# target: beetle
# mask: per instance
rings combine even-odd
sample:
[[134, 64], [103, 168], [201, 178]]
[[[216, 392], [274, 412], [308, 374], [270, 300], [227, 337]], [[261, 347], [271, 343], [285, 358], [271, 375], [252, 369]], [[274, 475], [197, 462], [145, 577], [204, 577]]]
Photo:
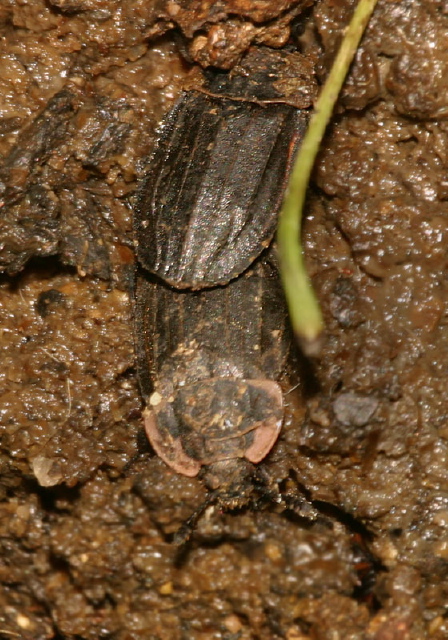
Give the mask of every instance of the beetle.
[[249, 503], [255, 489], [277, 495], [257, 466], [275, 445], [284, 419], [283, 393], [278, 381], [284, 371], [290, 343], [288, 321], [272, 243], [279, 211], [292, 163], [308, 121], [307, 111], [269, 99], [262, 101], [267, 89], [257, 76], [262, 98], [244, 74], [232, 78], [227, 74], [216, 74], [204, 90], [184, 92], [165, 120], [146, 175], [139, 190], [134, 219], [137, 258], [140, 265], [135, 288], [136, 342], [138, 378], [146, 405], [144, 420], [147, 437], [159, 457], [178, 473], [191, 477], [200, 474], [210, 493], [205, 505], [191, 518], [192, 523], [211, 501], [229, 510]]

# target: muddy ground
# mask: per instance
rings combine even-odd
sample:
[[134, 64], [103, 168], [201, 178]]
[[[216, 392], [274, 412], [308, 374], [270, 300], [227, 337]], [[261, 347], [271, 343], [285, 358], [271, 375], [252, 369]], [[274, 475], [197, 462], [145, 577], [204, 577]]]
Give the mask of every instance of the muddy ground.
[[331, 61], [353, 2], [345, 0], [254, 2], [231, 0], [214, 3], [187, 1], [4, 0], [1, 4], [0, 106], [2, 215], [0, 233], [1, 368], [0, 373], [1, 482], [0, 487], [0, 637], [25, 639], [266, 640], [407, 640], [448, 638], [448, 341], [447, 298], [448, 188], [447, 175], [448, 123], [448, 6], [445, 0], [380, 0], [322, 148], [309, 197], [305, 235], [308, 266], [325, 313], [326, 341], [321, 359], [311, 364], [291, 402], [281, 438], [263, 466], [283, 491], [312, 499], [322, 515], [314, 523], [272, 504], [231, 514], [209, 509], [187, 545], [178, 549], [168, 540], [206, 496], [200, 480], [178, 476], [153, 454], [142, 433], [142, 404], [135, 375], [130, 291], [133, 277], [132, 196], [154, 143], [156, 125], [202, 64], [231, 68], [248, 46], [295, 47], [313, 60], [320, 81]]

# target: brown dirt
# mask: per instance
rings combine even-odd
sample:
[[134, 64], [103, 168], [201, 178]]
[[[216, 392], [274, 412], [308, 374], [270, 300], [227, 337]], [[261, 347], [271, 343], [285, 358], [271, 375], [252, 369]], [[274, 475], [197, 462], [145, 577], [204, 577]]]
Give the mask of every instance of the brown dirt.
[[447, 267], [448, 215], [446, 170], [447, 122], [448, 9], [445, 0], [380, 0], [322, 149], [311, 189], [305, 232], [307, 261], [326, 316], [327, 341], [304, 398], [292, 405], [279, 442], [263, 466], [287, 490], [301, 486], [320, 508], [323, 518], [314, 524], [274, 507], [225, 515], [209, 509], [186, 548], [176, 548], [166, 540], [205, 498], [201, 482], [174, 474], [152, 453], [141, 435], [141, 403], [134, 368], [130, 289], [132, 277], [131, 197], [153, 144], [155, 127], [192, 72], [180, 56], [174, 25], [190, 38], [180, 46], [208, 65], [217, 28], [231, 35], [217, 62], [225, 68], [234, 62], [242, 31], [251, 34], [244, 43], [282, 44], [290, 35], [289, 22], [297, 12], [292, 35], [323, 77], [330, 63], [353, 1], [301, 2], [256, 3], [240, 2], [207, 3], [151, 1], [32, 0], [1, 4], [0, 106], [2, 219], [0, 229], [0, 309], [2, 365], [0, 369], [0, 637], [25, 639], [266, 640], [411, 640], [448, 638], [448, 386]]

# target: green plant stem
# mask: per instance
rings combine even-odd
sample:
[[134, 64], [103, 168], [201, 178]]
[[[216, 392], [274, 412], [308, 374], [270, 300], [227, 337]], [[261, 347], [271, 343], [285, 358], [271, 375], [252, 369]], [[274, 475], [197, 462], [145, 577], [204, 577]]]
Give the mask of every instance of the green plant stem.
[[310, 283], [306, 272], [300, 238], [301, 230], [302, 213], [311, 172], [324, 134], [351, 63], [374, 8], [378, 0], [359, 0], [330, 72], [318, 99], [306, 134], [296, 159], [280, 215], [277, 236], [281, 275], [294, 332], [303, 350], [306, 355], [319, 355], [324, 327], [321, 310]]

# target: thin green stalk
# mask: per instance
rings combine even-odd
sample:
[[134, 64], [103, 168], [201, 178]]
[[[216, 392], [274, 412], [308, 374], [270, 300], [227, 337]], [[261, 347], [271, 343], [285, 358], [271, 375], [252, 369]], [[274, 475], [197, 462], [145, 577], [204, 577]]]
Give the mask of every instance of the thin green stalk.
[[302, 213], [311, 172], [324, 134], [335, 104], [360, 41], [377, 1], [378, 0], [359, 0], [332, 67], [318, 99], [307, 131], [295, 162], [280, 215], [277, 236], [281, 275], [293, 328], [300, 345], [306, 355], [317, 355], [320, 351], [324, 326], [319, 304], [315, 296], [306, 272], [300, 240]]

